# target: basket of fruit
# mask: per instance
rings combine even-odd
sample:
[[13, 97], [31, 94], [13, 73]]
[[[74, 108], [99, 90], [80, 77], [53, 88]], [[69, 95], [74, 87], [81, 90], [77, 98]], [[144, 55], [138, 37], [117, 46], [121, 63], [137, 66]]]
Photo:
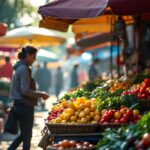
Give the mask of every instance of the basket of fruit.
[[105, 129], [109, 128], [113, 129], [111, 128], [117, 129], [123, 126], [129, 125], [126, 123], [127, 124], [123, 123], [125, 124], [119, 123], [108, 123], [106, 124], [100, 124], [100, 130], [102, 133]]
[[58, 150], [62, 149], [67, 150], [84, 150], [82, 149], [87, 150], [96, 150], [96, 146], [86, 141], [82, 142], [77, 142], [73, 140], [71, 140], [65, 139], [61, 141], [56, 144], [50, 145], [47, 147], [47, 150]]
[[77, 133], [75, 134], [80, 133], [94, 133], [99, 131], [99, 127], [100, 127], [98, 123], [92, 124], [58, 124], [46, 123], [47, 126], [51, 134], [72, 134]]

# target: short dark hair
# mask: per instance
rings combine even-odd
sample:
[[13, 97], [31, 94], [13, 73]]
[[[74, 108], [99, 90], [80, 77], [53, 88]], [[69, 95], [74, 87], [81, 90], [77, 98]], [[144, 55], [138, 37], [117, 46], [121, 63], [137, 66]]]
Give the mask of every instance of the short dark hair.
[[6, 62], [10, 62], [10, 57], [8, 56], [6, 56], [5, 59]]
[[27, 47], [24, 47], [20, 50], [22, 51], [18, 53], [18, 58], [21, 59], [25, 59], [26, 55], [28, 54], [33, 55], [31, 54], [36, 54], [37, 50], [35, 47], [29, 46], [25, 46]]

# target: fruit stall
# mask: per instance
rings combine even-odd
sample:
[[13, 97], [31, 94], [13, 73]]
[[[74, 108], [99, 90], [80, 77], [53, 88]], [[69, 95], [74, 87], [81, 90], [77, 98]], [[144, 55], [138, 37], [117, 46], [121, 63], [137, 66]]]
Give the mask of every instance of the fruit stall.
[[[121, 149], [125, 150], [130, 148], [131, 149], [140, 149], [140, 147], [144, 149], [150, 148], [150, 127], [149, 129], [150, 119], [150, 75], [143, 74], [139, 74], [130, 79], [131, 80], [126, 80], [122, 78], [104, 81], [100, 79], [88, 83], [82, 86], [74, 91], [66, 93], [59, 101], [57, 104], [54, 104], [52, 110], [49, 111], [46, 121], [42, 141], [39, 146], [45, 149], [51, 150], [68, 149], [72, 150], [81, 149], [85, 149], [92, 150], [97, 149], [101, 150], [112, 149], [112, 150]], [[48, 139], [47, 143], [45, 141]]]

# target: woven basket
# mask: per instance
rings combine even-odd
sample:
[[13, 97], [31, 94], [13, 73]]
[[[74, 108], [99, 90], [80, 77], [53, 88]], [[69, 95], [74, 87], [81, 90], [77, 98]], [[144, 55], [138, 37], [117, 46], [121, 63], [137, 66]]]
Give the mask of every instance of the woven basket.
[[46, 123], [47, 126], [51, 134], [70, 134], [85, 133], [94, 133], [99, 131], [99, 126], [100, 128], [99, 124], [52, 124]]
[[144, 100], [139, 100], [140, 110], [141, 112], [150, 111], [150, 99], [142, 99]]
[[107, 124], [100, 124], [100, 132], [102, 132], [106, 129], [109, 128], [113, 129], [111, 128], [117, 129], [123, 126], [129, 125], [127, 124], [121, 124], [117, 123], [119, 124], [115, 123], [109, 123]]
[[[46, 150], [60, 150], [57, 148], [52, 146], [48, 146]], [[81, 148], [66, 148], [63, 150], [84, 150], [82, 149], [84, 148], [79, 149]], [[83, 149], [85, 150], [96, 150], [96, 147], [94, 146], [92, 147], [86, 148]]]

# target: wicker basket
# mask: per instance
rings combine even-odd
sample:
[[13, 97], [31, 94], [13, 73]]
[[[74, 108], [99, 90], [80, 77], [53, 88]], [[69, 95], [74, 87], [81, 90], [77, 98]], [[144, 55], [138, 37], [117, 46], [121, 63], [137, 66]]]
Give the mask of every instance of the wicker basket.
[[140, 110], [141, 112], [150, 111], [150, 99], [142, 99], [144, 100], [139, 100]]
[[46, 123], [47, 126], [51, 134], [70, 134], [85, 133], [94, 133], [99, 131], [99, 126], [100, 128], [99, 124], [52, 124]]
[[123, 126], [129, 125], [127, 124], [121, 124], [117, 123], [119, 124], [115, 123], [109, 123], [107, 124], [100, 124], [100, 132], [102, 132], [106, 129], [109, 128], [113, 129], [111, 128], [117, 129]]
[[[60, 150], [57, 148], [52, 146], [48, 146], [46, 150]], [[66, 148], [63, 150], [83, 150], [83, 148], [79, 149], [81, 148]], [[84, 148], [84, 150], [96, 150], [96, 146], [92, 146], [94, 147]]]

